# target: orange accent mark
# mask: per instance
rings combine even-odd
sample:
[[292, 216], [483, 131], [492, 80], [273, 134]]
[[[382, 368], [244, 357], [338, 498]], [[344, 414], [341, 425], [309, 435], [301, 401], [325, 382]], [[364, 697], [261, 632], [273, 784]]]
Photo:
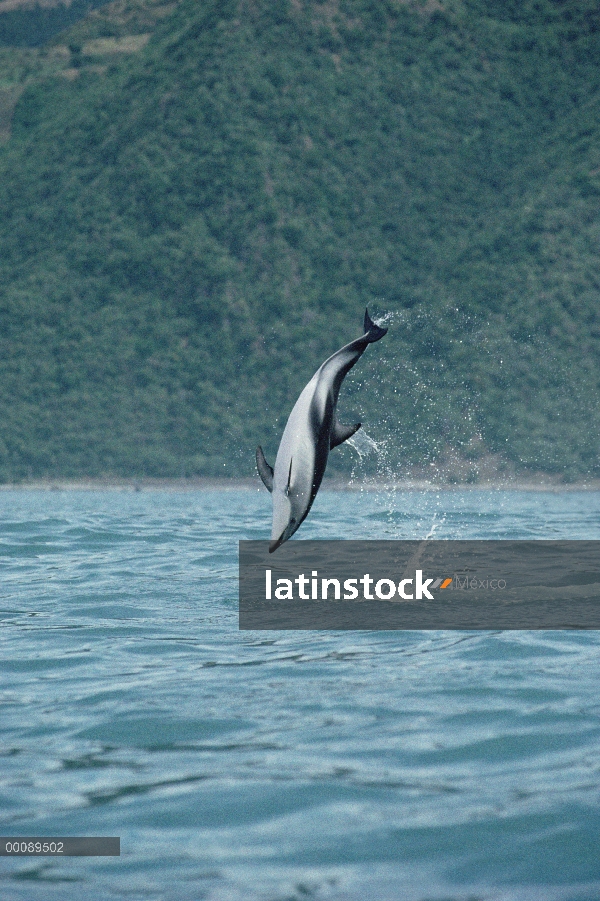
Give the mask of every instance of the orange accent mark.
[[443, 589], [447, 588], [452, 582], [452, 578], [446, 578], [442, 583], [440, 587]]

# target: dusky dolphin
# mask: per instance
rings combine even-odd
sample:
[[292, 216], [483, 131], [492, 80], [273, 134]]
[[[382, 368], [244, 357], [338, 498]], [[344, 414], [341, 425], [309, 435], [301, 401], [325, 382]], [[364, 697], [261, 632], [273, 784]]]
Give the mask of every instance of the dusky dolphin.
[[269, 551], [273, 552], [294, 534], [309, 513], [324, 476], [330, 450], [342, 444], [360, 428], [361, 422], [347, 427], [337, 421], [336, 410], [339, 391], [343, 380], [362, 355], [368, 345], [381, 339], [387, 332], [387, 328], [380, 327], [371, 320], [367, 308], [364, 319], [364, 335], [343, 347], [325, 361], [302, 391], [288, 419], [277, 454], [274, 471], [267, 462], [261, 447], [256, 448], [256, 462], [259, 475], [273, 497], [273, 522]]

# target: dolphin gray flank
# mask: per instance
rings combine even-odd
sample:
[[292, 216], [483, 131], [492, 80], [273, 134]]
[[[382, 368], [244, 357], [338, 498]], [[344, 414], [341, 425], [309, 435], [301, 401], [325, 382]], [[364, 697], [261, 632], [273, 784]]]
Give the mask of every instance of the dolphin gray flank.
[[337, 421], [336, 410], [339, 392], [343, 379], [360, 358], [369, 344], [379, 341], [388, 331], [371, 321], [367, 308], [364, 319], [364, 335], [343, 347], [325, 361], [302, 391], [289, 417], [279, 446], [274, 469], [267, 462], [261, 447], [257, 447], [256, 458], [258, 473], [273, 497], [273, 523], [269, 551], [273, 552], [293, 535], [309, 513], [324, 476], [330, 450], [340, 445], [354, 434], [361, 426], [361, 422], [347, 427]]

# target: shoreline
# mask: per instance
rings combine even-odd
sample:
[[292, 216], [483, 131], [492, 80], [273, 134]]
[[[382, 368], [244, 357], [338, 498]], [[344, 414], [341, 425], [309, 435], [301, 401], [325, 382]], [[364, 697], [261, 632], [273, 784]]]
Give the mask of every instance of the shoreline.
[[[169, 492], [253, 490], [260, 492], [265, 491], [258, 477], [236, 478], [214, 477], [195, 477], [191, 478], [128, 478], [36, 479], [14, 483], [0, 484], [0, 491], [116, 491], [137, 492], [161, 490]], [[399, 479], [394, 481], [352, 480], [331, 478], [323, 481], [321, 491], [453, 491], [511, 491], [565, 493], [588, 491], [600, 491], [600, 479], [590, 479], [580, 482], [565, 483], [555, 476], [541, 476], [537, 479], [515, 478], [481, 480], [474, 483], [451, 481], [442, 478], [429, 480], [416, 478]]]

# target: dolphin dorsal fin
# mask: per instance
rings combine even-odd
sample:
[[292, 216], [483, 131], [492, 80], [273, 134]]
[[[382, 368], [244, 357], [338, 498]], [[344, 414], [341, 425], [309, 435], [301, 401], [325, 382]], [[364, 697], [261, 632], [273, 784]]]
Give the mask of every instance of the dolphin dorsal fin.
[[357, 432], [361, 425], [361, 423], [357, 423], [351, 426], [346, 426], [339, 423], [336, 416], [334, 420], [330, 436], [330, 450], [340, 445]]
[[257, 469], [260, 477], [265, 486], [270, 493], [273, 491], [273, 469], [267, 462], [261, 447], [258, 445], [256, 452], [256, 459]]

